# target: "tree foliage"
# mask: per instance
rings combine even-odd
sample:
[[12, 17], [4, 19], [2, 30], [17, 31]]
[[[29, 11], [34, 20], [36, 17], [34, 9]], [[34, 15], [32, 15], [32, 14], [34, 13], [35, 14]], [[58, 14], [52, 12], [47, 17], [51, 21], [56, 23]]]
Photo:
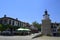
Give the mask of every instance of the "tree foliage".
[[6, 29], [6, 26], [2, 24], [0, 24], [0, 31], [2, 31]]
[[7, 29], [12, 29], [10, 30], [14, 29], [15, 30], [19, 28], [20, 27], [10, 25], [8, 24], [6, 25], [0, 24], [0, 31], [3, 31]]
[[34, 21], [32, 24], [33, 26], [38, 28], [39, 31], [41, 31], [41, 26], [38, 22]]

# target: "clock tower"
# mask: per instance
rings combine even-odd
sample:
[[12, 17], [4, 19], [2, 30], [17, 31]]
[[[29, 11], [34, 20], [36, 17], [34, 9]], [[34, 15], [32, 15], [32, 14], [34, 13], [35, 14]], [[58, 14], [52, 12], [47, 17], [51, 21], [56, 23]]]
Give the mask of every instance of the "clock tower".
[[52, 35], [51, 30], [51, 21], [49, 17], [48, 11], [46, 10], [45, 9], [42, 21], [41, 32], [43, 35]]

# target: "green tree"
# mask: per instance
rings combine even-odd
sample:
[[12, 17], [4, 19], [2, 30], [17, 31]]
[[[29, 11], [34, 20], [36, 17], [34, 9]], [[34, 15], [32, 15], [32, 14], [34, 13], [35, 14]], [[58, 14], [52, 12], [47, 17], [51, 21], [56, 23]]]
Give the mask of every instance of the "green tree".
[[37, 27], [40, 32], [41, 30], [41, 24], [39, 24], [39, 23], [35, 21], [31, 24], [36, 27]]
[[5, 25], [1, 24], [0, 25], [0, 31], [4, 31], [6, 29]]
[[0, 25], [0, 30], [1, 32], [3, 27], [1, 23]]
[[12, 32], [13, 28], [15, 30], [19, 28], [18, 26], [14, 26], [7, 24], [8, 25], [0, 24], [0, 31], [3, 31], [7, 29], [11, 29]]

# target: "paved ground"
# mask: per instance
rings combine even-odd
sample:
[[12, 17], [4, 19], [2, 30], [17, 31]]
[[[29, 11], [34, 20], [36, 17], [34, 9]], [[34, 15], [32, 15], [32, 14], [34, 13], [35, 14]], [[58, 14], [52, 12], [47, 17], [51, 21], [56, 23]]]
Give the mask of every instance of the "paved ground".
[[39, 37], [32, 40], [60, 40], [60, 37], [54, 37], [42, 36], [44, 37]]
[[60, 40], [60, 37], [52, 37], [44, 36], [32, 39], [32, 37], [37, 36], [35, 35], [40, 34], [38, 33], [36, 34], [34, 34], [26, 36], [0, 36], [0, 40]]

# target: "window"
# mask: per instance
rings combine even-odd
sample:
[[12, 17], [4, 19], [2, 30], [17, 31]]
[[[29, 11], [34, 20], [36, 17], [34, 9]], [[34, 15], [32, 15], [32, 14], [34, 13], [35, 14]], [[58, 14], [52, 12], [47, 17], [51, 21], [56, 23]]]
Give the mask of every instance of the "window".
[[2, 20], [0, 20], [0, 24], [2, 24]]
[[14, 21], [12, 21], [12, 25], [14, 25]]
[[19, 23], [18, 21], [18, 25], [19, 27]]
[[4, 24], [7, 24], [7, 20], [4, 20]]
[[9, 24], [11, 24], [11, 20], [9, 20]]
[[55, 30], [52, 31], [55, 32], [56, 32], [56, 28]]
[[53, 28], [53, 25], [51, 25], [51, 28]]

